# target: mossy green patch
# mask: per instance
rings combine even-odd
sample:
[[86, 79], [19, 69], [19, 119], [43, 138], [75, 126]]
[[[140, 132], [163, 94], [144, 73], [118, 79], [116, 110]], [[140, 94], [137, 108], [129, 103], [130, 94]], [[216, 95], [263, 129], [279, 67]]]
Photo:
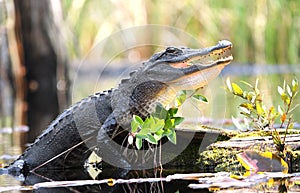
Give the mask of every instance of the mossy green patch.
[[236, 174], [239, 174], [245, 171], [243, 167], [238, 161], [236, 157], [237, 154], [241, 152], [241, 150], [233, 149], [235, 148], [226, 149], [222, 148], [210, 147], [209, 149], [201, 153], [197, 162], [197, 163], [200, 167], [200, 169], [205, 171], [222, 172], [220, 171], [232, 172]]

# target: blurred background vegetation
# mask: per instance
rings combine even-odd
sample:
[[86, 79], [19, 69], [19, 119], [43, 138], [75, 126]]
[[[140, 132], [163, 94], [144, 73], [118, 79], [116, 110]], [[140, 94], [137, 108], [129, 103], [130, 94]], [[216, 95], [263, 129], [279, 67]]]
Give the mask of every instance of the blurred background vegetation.
[[233, 42], [235, 48], [234, 53], [235, 61], [239, 63], [258, 63], [281, 64], [299, 64], [300, 44], [299, 34], [300, 30], [300, 1], [294, 0], [254, 0], [250, 1], [230, 0], [223, 1], [217, 0], [203, 0], [199, 1], [195, 0], [175, 1], [170, 0], [160, 1], [150, 1], [132, 0], [126, 1], [118, 0], [104, 1], [82, 0], [62, 0], [65, 28], [65, 37], [67, 41], [68, 49], [72, 58], [81, 58], [96, 44], [114, 32], [118, 30], [135, 26], [150, 24], [156, 24], [170, 26], [180, 29], [191, 35], [205, 45], [213, 45], [221, 39], [228, 39]]

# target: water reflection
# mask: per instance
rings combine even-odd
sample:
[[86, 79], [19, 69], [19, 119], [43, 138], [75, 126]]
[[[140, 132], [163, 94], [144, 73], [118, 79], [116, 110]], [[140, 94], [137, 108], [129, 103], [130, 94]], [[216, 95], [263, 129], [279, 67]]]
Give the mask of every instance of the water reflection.
[[[25, 181], [22, 183], [23, 187], [23, 192], [29, 192], [24, 190], [32, 187], [34, 192], [45, 193], [56, 192], [60, 193], [83, 192], [93, 192], [114, 193], [127, 192], [133, 193], [137, 192], [150, 193], [176, 193], [183, 192], [192, 193], [196, 192], [203, 193], [210, 192], [207, 190], [195, 190], [188, 188], [188, 184], [198, 182], [194, 180], [185, 181], [181, 180], [173, 180], [167, 183], [164, 179], [160, 180], [160, 175], [165, 175], [169, 172], [173, 173], [175, 171], [165, 171], [166, 174], [161, 174], [159, 170], [130, 171], [118, 168], [110, 167], [106, 167], [96, 178], [96, 180], [109, 179], [120, 179], [124, 180], [129, 179], [137, 179], [142, 178], [147, 182], [139, 183], [134, 182], [126, 183], [121, 183], [113, 184], [106, 181], [102, 184], [96, 182], [100, 181], [91, 181], [92, 179], [87, 171], [82, 169], [62, 170], [41, 170], [37, 173], [31, 173], [25, 177]], [[45, 184], [41, 182], [54, 182], [55, 185]], [[156, 181], [153, 181], [153, 177], [155, 177]], [[60, 187], [62, 186], [68, 186], [66, 187]], [[66, 182], [61, 183], [62, 181]]]
[[[215, 173], [172, 174], [178, 172], [173, 170], [163, 170], [163, 174], [158, 170], [130, 171], [117, 168], [107, 167], [93, 180], [85, 170], [76, 169], [70, 170], [51, 170], [39, 171], [39, 173], [32, 173], [26, 176], [22, 186], [17, 187], [15, 186], [7, 187], [7, 190], [20, 190], [20, 192], [28, 192], [30, 191], [42, 193], [55, 192], [61, 193], [82, 192], [98, 192], [111, 193], [128, 192], [133, 193], [137, 192], [150, 193], [201, 193], [216, 192], [220, 193], [237, 192], [276, 192], [280, 193], [289, 192], [299, 192], [300, 173], [290, 174], [285, 174], [278, 172], [266, 172], [246, 177], [240, 176], [239, 179], [233, 178], [230, 174], [225, 172]], [[5, 187], [0, 187], [0, 192], [3, 192]]]

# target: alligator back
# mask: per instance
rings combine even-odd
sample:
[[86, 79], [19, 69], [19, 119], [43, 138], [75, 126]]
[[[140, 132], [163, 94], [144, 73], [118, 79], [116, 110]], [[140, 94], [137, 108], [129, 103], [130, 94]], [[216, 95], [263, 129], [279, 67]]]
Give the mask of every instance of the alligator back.
[[95, 146], [97, 133], [105, 119], [111, 114], [112, 110], [110, 105], [111, 91], [108, 91], [103, 93], [99, 93], [86, 98], [71, 107], [58, 116], [36, 140], [31, 146], [27, 148], [19, 158], [9, 166], [9, 170], [18, 170], [24, 173], [43, 166], [43, 168], [48, 167], [54, 168], [69, 167], [67, 166], [74, 167], [83, 166], [85, 160], [87, 159], [91, 152], [90, 148]]

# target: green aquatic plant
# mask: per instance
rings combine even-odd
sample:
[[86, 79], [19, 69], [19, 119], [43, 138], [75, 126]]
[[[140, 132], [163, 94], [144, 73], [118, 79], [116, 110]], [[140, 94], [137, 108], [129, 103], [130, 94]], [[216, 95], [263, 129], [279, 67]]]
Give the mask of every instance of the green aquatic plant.
[[135, 144], [138, 150], [142, 147], [143, 140], [145, 140], [152, 144], [158, 144], [158, 141], [162, 138], [166, 136], [168, 140], [175, 144], [176, 144], [176, 136], [175, 127], [180, 124], [183, 120], [183, 117], [177, 117], [175, 116], [178, 110], [178, 108], [171, 108], [167, 110], [161, 105], [157, 105], [155, 113], [154, 113], [148, 117], [144, 120], [140, 117], [136, 115], [133, 116], [133, 119], [131, 123], [131, 128], [132, 128], [131, 132], [132, 134], [135, 138]]
[[152, 144], [157, 144], [163, 137], [167, 137], [168, 140], [174, 144], [176, 144], [176, 134], [175, 127], [181, 123], [185, 119], [182, 117], [176, 116], [178, 109], [187, 99], [192, 98], [204, 102], [208, 102], [207, 98], [200, 94], [196, 94], [197, 90], [193, 91], [189, 91], [183, 90], [178, 93], [175, 100], [175, 107], [167, 109], [160, 104], [157, 105], [154, 113], [153, 113], [144, 120], [138, 115], [133, 115], [133, 119], [131, 123], [131, 131], [130, 135], [128, 139], [130, 144], [134, 143], [132, 142], [135, 137], [135, 145], [137, 149], [141, 149], [144, 140]]
[[[254, 129], [259, 130], [270, 131], [272, 136], [273, 142], [279, 154], [282, 158], [286, 158], [287, 148], [285, 144], [286, 135], [294, 126], [293, 116], [292, 111], [299, 105], [294, 103], [295, 98], [298, 92], [298, 81], [296, 78], [291, 81], [291, 84], [287, 84], [284, 80], [283, 86], [278, 86], [278, 92], [280, 96], [282, 104], [277, 106], [277, 109], [273, 106], [267, 108], [263, 95], [258, 87], [259, 82], [257, 78], [255, 85], [249, 83], [244, 81], [240, 82], [245, 85], [250, 89], [246, 90], [242, 89], [242, 87], [235, 83], [230, 81], [229, 77], [226, 81], [227, 91], [238, 97], [243, 99], [243, 102], [239, 106], [240, 114], [244, 115], [244, 125], [240, 124], [237, 118], [232, 117], [233, 122], [239, 130], [249, 130]], [[279, 135], [278, 129], [285, 129], [284, 136]], [[275, 123], [280, 123], [278, 128], [275, 127]]]

